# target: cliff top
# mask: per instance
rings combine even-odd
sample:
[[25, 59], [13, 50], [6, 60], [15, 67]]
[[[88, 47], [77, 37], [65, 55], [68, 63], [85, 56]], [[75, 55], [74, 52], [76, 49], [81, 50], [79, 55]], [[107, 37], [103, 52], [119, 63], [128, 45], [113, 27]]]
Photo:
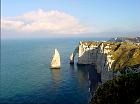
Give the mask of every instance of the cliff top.
[[86, 46], [92, 46], [90, 45], [99, 46], [102, 42], [90, 41], [81, 41], [80, 45], [81, 44], [82, 44]]
[[122, 69], [126, 67], [131, 67], [135, 66], [140, 65], [140, 45], [136, 43], [127, 42], [102, 42], [88, 41], [84, 41], [79, 44], [84, 44], [84, 45], [89, 47], [92, 46], [98, 46], [98, 47], [103, 43], [103, 45], [105, 48], [111, 50], [109, 51], [111, 52], [107, 53], [111, 55], [113, 60], [115, 60], [113, 64], [112, 63], [112, 68], [118, 70]]

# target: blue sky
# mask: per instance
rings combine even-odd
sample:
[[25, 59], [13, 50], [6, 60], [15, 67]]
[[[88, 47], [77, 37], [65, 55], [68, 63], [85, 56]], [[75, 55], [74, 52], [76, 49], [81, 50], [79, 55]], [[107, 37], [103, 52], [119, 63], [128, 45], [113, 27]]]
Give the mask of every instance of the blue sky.
[[[2, 0], [1, 3], [1, 12], [2, 20], [4, 20], [4, 26], [3, 30], [2, 35], [9, 36], [9, 32], [10, 34], [11, 32], [15, 35], [12, 36], [18, 36], [19, 33], [20, 35], [20, 31], [11, 30], [7, 29], [8, 27], [5, 26], [6, 23], [7, 25], [7, 21], [12, 21], [24, 22], [18, 19], [20, 18], [17, 19], [18, 16], [22, 16], [33, 11], [36, 13], [34, 14], [40, 14], [39, 10], [41, 10], [41, 14], [46, 13], [46, 14], [51, 12], [53, 16], [56, 14], [59, 14], [59, 16], [57, 15], [56, 18], [61, 17], [62, 13], [65, 13], [64, 18], [65, 16], [64, 20], [66, 20], [67, 24], [63, 24], [70, 27], [78, 27], [71, 30], [68, 30], [68, 28], [61, 28], [61, 35], [59, 34], [56, 36], [60, 36], [67, 37], [69, 33], [70, 34], [74, 34], [73, 37], [76, 36], [85, 36], [82, 34], [89, 34], [89, 36], [97, 37], [98, 36], [114, 36], [114, 34], [123, 35], [123, 34], [133, 36], [131, 35], [140, 36], [140, 0]], [[34, 31], [33, 33], [29, 33], [33, 35], [27, 35], [32, 36], [30, 37], [35, 36], [43, 31], [43, 33], [49, 34], [53, 34], [54, 35], [46, 35], [46, 37], [50, 37], [55, 35], [54, 34], [57, 34], [57, 30], [52, 30], [50, 31], [47, 26], [44, 30]], [[68, 21], [72, 19], [70, 16], [74, 17], [73, 23], [72, 21], [70, 26], [68, 22]], [[47, 24], [48, 21], [43, 21]], [[47, 16], [43, 17], [47, 19]], [[10, 20], [6, 19], [10, 17]], [[52, 11], [56, 11], [54, 12], [52, 13]], [[16, 17], [16, 19], [12, 19]], [[24, 29], [24, 31], [28, 31], [26, 30]], [[29, 24], [30, 25], [33, 23]], [[54, 24], [53, 25], [55, 28]], [[65, 29], [64, 31], [62, 30]], [[37, 34], [35, 35], [32, 34]]]

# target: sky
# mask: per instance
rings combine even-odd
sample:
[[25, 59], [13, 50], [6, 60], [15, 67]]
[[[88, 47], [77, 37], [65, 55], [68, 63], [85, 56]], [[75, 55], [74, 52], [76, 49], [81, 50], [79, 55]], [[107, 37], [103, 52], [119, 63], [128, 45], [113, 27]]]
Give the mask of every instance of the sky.
[[22, 37], [20, 38], [41, 37], [105, 37], [128, 36], [140, 36], [140, 0], [1, 0], [1, 34], [2, 38], [15, 38]]

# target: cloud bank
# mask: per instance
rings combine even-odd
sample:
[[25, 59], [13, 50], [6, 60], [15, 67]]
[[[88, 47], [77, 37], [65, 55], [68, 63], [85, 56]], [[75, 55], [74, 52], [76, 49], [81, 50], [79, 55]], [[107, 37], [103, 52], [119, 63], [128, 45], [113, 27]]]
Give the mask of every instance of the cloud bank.
[[49, 11], [47, 12], [41, 9], [39, 9], [39, 10], [26, 13], [19, 16], [14, 17], [10, 17], [2, 18], [1, 23], [2, 29], [3, 31], [7, 31], [7, 33], [11, 31], [13, 32], [24, 33], [22, 32], [30, 34], [33, 33], [45, 32], [49, 34], [80, 34], [90, 32], [90, 29], [86, 26], [85, 25], [80, 23], [75, 17], [70, 15], [66, 13], [55, 10]]
[[36, 11], [34, 11], [23, 14], [18, 16], [12, 17], [3, 17], [1, 20], [1, 31], [2, 35], [1, 36], [5, 38], [10, 37], [14, 38], [15, 37], [108, 37], [125, 35], [128, 36], [139, 36], [140, 34], [139, 26], [129, 26], [125, 25], [119, 26], [114, 27], [116, 26], [106, 24], [93, 26], [88, 26], [81, 22], [75, 17], [67, 13], [63, 12], [57, 10], [45, 11], [43, 9], [39, 9]]

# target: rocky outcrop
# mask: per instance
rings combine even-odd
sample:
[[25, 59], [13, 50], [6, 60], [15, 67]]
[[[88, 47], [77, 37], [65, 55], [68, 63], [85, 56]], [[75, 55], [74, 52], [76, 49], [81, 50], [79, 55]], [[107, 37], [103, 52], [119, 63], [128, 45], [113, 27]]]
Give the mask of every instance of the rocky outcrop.
[[[86, 41], [82, 42], [80, 41], [77, 51], [78, 55], [78, 60], [77, 64], [79, 65], [83, 65], [91, 64], [95, 65], [98, 73], [101, 73], [101, 76], [102, 82], [106, 82], [108, 80], [112, 79], [113, 75], [113, 70], [118, 70], [130, 65], [135, 65], [140, 64], [140, 46], [136, 44], [129, 43], [123, 42], [100, 42]], [[70, 57], [74, 62], [74, 56], [76, 55], [74, 55]]]
[[70, 64], [74, 64], [74, 54], [72, 52], [70, 55]]
[[78, 52], [78, 47], [76, 47], [73, 53], [70, 54], [70, 64], [74, 64], [74, 58], [75, 56]]
[[60, 55], [57, 49], [55, 49], [52, 60], [51, 64], [51, 68], [54, 69], [59, 69], [61, 67], [60, 56]]

